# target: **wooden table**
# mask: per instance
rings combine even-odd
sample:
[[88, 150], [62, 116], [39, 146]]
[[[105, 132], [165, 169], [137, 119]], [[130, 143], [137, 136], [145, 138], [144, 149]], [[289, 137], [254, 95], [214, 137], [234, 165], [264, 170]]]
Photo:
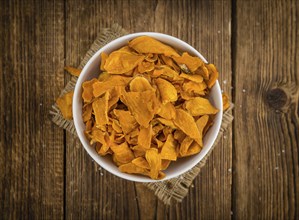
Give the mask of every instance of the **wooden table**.
[[[185, 219], [299, 219], [299, 132], [298, 128], [299, 40], [299, 2], [295, 0], [230, 0], [199, 1], [161, 0], [69, 1], [18, 1], [2, 0], [0, 4], [0, 85], [1, 90], [0, 111], [0, 219]], [[50, 107], [70, 77], [62, 72], [65, 65], [77, 66], [102, 27], [108, 27], [117, 22], [130, 32], [151, 31], [162, 32], [180, 38], [195, 47], [211, 62], [216, 64], [220, 72], [220, 83], [224, 91], [228, 93], [235, 104], [233, 126], [224, 135], [221, 142], [215, 149], [182, 203], [168, 207], [163, 205], [153, 194], [142, 185], [117, 178], [97, 166], [83, 148], [76, 148], [73, 137], [52, 123], [49, 114]]]

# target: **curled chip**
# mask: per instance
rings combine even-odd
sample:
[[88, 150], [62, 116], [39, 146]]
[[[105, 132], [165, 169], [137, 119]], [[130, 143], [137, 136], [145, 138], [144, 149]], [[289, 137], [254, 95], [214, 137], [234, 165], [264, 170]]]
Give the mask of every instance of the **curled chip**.
[[75, 68], [70, 66], [66, 66], [64, 69], [69, 73], [74, 76], [78, 77], [80, 74], [82, 70], [80, 69]]
[[[186, 52], [181, 52], [153, 38], [146, 36], [141, 36], [132, 40], [125, 46], [108, 54], [104, 52], [101, 55], [101, 63], [98, 77], [83, 83], [82, 88], [83, 107], [82, 112], [83, 120], [86, 126], [85, 134], [100, 156], [111, 155], [114, 162], [121, 172], [147, 176], [153, 179], [161, 179], [166, 176], [162, 171], [168, 168], [171, 163], [176, 163], [181, 157], [185, 157], [199, 153], [204, 145], [203, 140], [204, 136], [212, 124], [218, 110], [209, 101], [210, 90], [218, 78], [218, 71], [214, 65], [204, 63], [199, 57], [195, 57]], [[59, 98], [56, 103], [65, 118], [71, 119], [72, 93]], [[227, 109], [229, 105], [228, 97], [223, 93], [223, 108]], [[80, 70], [66, 67], [67, 71], [74, 75], [79, 75]]]
[[65, 94], [61, 97], [59, 97], [56, 101], [56, 103], [62, 114], [65, 119], [72, 119], [72, 105], [73, 91], [72, 91]]

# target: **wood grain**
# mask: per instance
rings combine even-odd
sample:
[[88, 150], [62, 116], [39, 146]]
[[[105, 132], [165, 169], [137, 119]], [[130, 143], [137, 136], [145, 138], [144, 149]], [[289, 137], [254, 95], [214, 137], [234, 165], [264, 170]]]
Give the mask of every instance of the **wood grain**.
[[[298, 136], [298, 92], [298, 62], [298, 54], [299, 46], [298, 42], [299, 30], [298, 16], [299, 8], [298, 1], [265, 1], [237, 1], [235, 7], [236, 13], [234, 29], [235, 35], [234, 49], [235, 53], [234, 69], [235, 83], [235, 101], [234, 142], [235, 150], [233, 154], [234, 167], [233, 182], [234, 191], [233, 196], [234, 218], [239, 219], [299, 219], [298, 207], [299, 189], [298, 151], [299, 147]], [[283, 100], [290, 99], [289, 103]]]
[[63, 160], [64, 156], [63, 131], [54, 126], [48, 116], [49, 109], [54, 99], [59, 94], [59, 90], [63, 88], [63, 77], [59, 74], [55, 74], [56, 71], [61, 71], [64, 65], [64, 23], [59, 21], [64, 17], [63, 3], [53, 3], [46, 1], [1, 1], [0, 13], [1, 19], [1, 35], [0, 70], [1, 96], [0, 127], [1, 131], [0, 154], [0, 211], [1, 219], [39, 219], [43, 218], [56, 219], [63, 217]]
[[[82, 1], [77, 0], [39, 1], [10, 1], [0, 0], [0, 166], [0, 219], [172, 219], [299, 219], [299, 134], [298, 130], [299, 118], [299, 72], [298, 53], [299, 25], [298, 21], [299, 3], [295, 0], [264, 0], [258, 1], [230, 0], [204, 1], [186, 0], [128, 0], [120, 1], [116, 0]], [[235, 104], [233, 129], [224, 134], [222, 141], [213, 151], [206, 165], [194, 182], [187, 197], [179, 204], [166, 207], [143, 185], [122, 180], [99, 168], [82, 147], [76, 147], [77, 140], [51, 123], [48, 113], [51, 105], [70, 77], [62, 72], [65, 65], [77, 66], [103, 27], [109, 27], [115, 23], [121, 24], [128, 32], [153, 31], [169, 34], [182, 39], [200, 51], [210, 62], [215, 63], [220, 72], [220, 83], [223, 90], [233, 97]]]

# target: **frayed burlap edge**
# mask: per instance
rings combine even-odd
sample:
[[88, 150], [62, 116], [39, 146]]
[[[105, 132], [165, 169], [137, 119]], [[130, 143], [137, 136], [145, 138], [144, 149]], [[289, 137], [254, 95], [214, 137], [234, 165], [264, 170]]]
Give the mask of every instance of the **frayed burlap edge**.
[[[151, 183], [145, 183], [143, 184], [155, 193], [155, 194], [164, 204], [169, 205], [175, 202], [181, 202], [183, 198], [187, 195], [189, 188], [193, 181], [200, 171], [201, 168], [205, 165], [206, 161], [213, 149], [217, 144], [221, 138], [224, 132], [231, 123], [233, 119], [233, 117], [230, 110], [234, 107], [232, 103], [230, 109], [226, 111], [223, 115], [223, 119], [220, 131], [216, 140], [213, 146], [207, 155], [192, 169], [186, 173], [176, 178], [164, 181]], [[106, 44], [115, 39], [119, 37], [128, 34], [123, 28], [116, 24], [114, 24], [111, 28], [107, 28], [103, 29], [84, 57], [78, 68], [82, 69], [91, 57], [102, 47]], [[50, 112], [52, 116], [52, 120], [55, 124], [71, 133], [77, 138], [77, 135], [73, 121], [64, 119], [56, 104], [54, 103]], [[70, 91], [74, 90], [77, 79], [77, 77], [72, 77], [72, 79], [70, 80], [62, 91], [60, 95], [61, 96]], [[76, 142], [76, 144], [80, 145], [80, 142]]]

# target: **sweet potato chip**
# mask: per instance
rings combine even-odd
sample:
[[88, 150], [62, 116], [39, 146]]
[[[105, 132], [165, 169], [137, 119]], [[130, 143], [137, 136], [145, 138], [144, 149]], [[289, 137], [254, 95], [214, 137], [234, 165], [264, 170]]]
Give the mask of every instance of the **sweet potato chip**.
[[140, 36], [142, 37], [138, 37], [129, 42], [129, 46], [141, 54], [151, 53], [154, 54], [163, 54], [166, 56], [172, 56], [179, 57], [179, 54], [171, 47], [165, 44], [164, 44], [157, 40], [153, 38], [146, 36]]
[[149, 171], [146, 169], [138, 166], [131, 162], [129, 163], [120, 165], [119, 168], [120, 171], [125, 173], [134, 174], [138, 174], [147, 175], [147, 176], [149, 175]]
[[143, 157], [138, 157], [134, 159], [133, 158], [132, 163], [139, 167], [149, 170], [150, 168], [149, 164], [145, 158]]
[[178, 98], [177, 94], [177, 90], [175, 88], [169, 81], [159, 78], [155, 81], [159, 90], [161, 97], [162, 104], [165, 104], [169, 102], [173, 102], [177, 100]]
[[149, 90], [155, 91], [154, 90], [154, 89], [151, 85], [149, 81], [144, 77], [140, 76], [138, 76], [133, 79], [132, 80], [129, 85], [130, 87], [130, 91], [135, 92], [143, 92]]
[[92, 104], [92, 108], [95, 116], [96, 126], [99, 127], [104, 126], [109, 123], [108, 114], [108, 106], [109, 92], [106, 92], [104, 96], [100, 98], [97, 98]]
[[56, 103], [64, 118], [69, 120], [72, 119], [72, 105], [73, 91], [72, 91], [65, 94], [61, 97], [59, 97], [56, 101]]
[[87, 103], [92, 102], [90, 101], [94, 98], [93, 93], [93, 84], [97, 82], [97, 79], [94, 78], [94, 79], [87, 81], [85, 81], [82, 85], [83, 92], [82, 93], [82, 97], [84, 102]]
[[176, 109], [176, 115], [175, 119], [173, 119], [174, 124], [184, 132], [185, 134], [194, 139], [196, 139], [200, 138], [200, 135], [197, 127], [193, 117], [187, 112], [181, 109]]
[[176, 130], [174, 133], [174, 139], [178, 141], [179, 143], [183, 143], [181, 142], [185, 139], [186, 135], [183, 131], [180, 130]]
[[171, 160], [172, 161], [176, 161], [177, 159], [177, 153], [175, 140], [172, 135], [173, 134], [169, 134], [167, 137], [166, 141], [162, 147], [161, 154], [160, 152], [161, 159]]
[[165, 64], [170, 67], [174, 69], [175, 71], [179, 73], [180, 72], [180, 68], [171, 58], [166, 56], [162, 54], [160, 56], [164, 63]]
[[83, 122], [86, 122], [91, 119], [92, 115], [92, 104], [90, 103], [88, 104], [83, 107], [83, 111], [82, 115], [83, 119]]
[[180, 156], [184, 157], [187, 153], [190, 146], [194, 140], [188, 136], [186, 136], [184, 140], [181, 142], [180, 151], [179, 150]]
[[161, 170], [166, 170], [169, 166], [171, 162], [171, 160], [162, 160], [161, 165]]
[[163, 118], [167, 119], [171, 120], [169, 119], [174, 119], [175, 117], [175, 108], [172, 103], [169, 102], [164, 105], [160, 105], [160, 107], [157, 113], [157, 114]]
[[154, 91], [146, 91], [142, 92], [126, 92], [122, 94], [120, 98], [123, 103], [127, 106], [131, 113], [135, 118], [138, 123], [142, 126], [146, 128], [149, 126], [149, 122], [152, 120], [158, 109], [158, 101], [157, 99]]
[[188, 69], [192, 72], [196, 71], [196, 70], [204, 64], [202, 60], [198, 57], [194, 57], [190, 55], [186, 52], [185, 51], [182, 55], [182, 56], [177, 57], [173, 57], [174, 60], [179, 64], [183, 64], [187, 65]]
[[191, 100], [187, 100], [184, 105], [184, 106], [187, 110], [192, 116], [198, 116], [208, 114], [216, 114], [218, 111], [210, 102], [209, 100], [201, 97], [197, 97]]
[[124, 134], [128, 134], [130, 132], [138, 126], [137, 122], [130, 112], [128, 111], [116, 109], [113, 110], [113, 111], [115, 115], [116, 115], [119, 120], [119, 122], [124, 133]]
[[92, 87], [93, 95], [94, 97], [98, 97], [102, 95], [107, 91], [112, 89], [116, 86], [126, 86], [132, 78], [130, 77], [121, 76], [117, 75], [115, 75], [108, 78], [108, 79], [102, 82], [97, 80], [97, 81], [93, 83]]
[[122, 74], [134, 69], [138, 64], [139, 63], [144, 60], [144, 55], [139, 55], [126, 51], [122, 50], [124, 51], [115, 51], [110, 54], [106, 60], [105, 64], [104, 65], [104, 70], [111, 74]]
[[140, 73], [144, 73], [149, 72], [153, 70], [154, 70], [155, 66], [156, 65], [152, 62], [149, 62], [143, 61], [139, 63], [138, 66], [138, 72]]
[[64, 69], [69, 73], [74, 76], [79, 77], [80, 74], [82, 70], [80, 69], [75, 68], [70, 66], [66, 66]]
[[218, 78], [219, 74], [217, 69], [216, 69], [215, 65], [211, 64], [210, 64], [206, 65], [206, 66], [209, 71], [209, 79], [207, 83], [208, 87], [208, 88], [212, 88], [212, 87], [215, 83]]
[[183, 86], [183, 90], [187, 92], [187, 93], [191, 93], [192, 92], [200, 95], [204, 95], [205, 94], [204, 91], [207, 87], [207, 86], [204, 82], [198, 83], [191, 81], [184, 83]]
[[152, 125], [150, 125], [146, 128], [142, 127], [141, 126], [138, 138], [138, 145], [143, 148], [145, 149], [149, 149], [151, 145], [152, 133], [153, 133], [152, 129]]
[[197, 127], [201, 136], [199, 144], [201, 146], [203, 146], [202, 141], [203, 133], [204, 129], [208, 122], [209, 118], [209, 116], [207, 115], [203, 115], [203, 116], [199, 118], [196, 122]]
[[128, 146], [127, 142], [125, 142], [119, 145], [113, 144], [112, 143], [111, 147], [110, 147], [113, 152], [115, 156], [115, 158], [119, 163], [124, 164], [131, 162], [135, 157], [132, 151]]
[[189, 74], [181, 73], [179, 76], [181, 77], [197, 83], [202, 83], [203, 81], [203, 77], [201, 75]]
[[108, 57], [108, 55], [104, 52], [102, 52], [100, 56], [101, 56], [101, 62], [100, 69], [101, 71], [105, 71], [104, 66]]
[[157, 118], [157, 120], [166, 126], [170, 127], [172, 129], [176, 129], [177, 128], [174, 124], [172, 120], [161, 118]]
[[202, 148], [201, 147], [197, 142], [193, 141], [193, 142], [190, 147], [189, 146], [187, 153], [182, 157], [190, 156], [196, 154], [200, 152]]
[[155, 148], [151, 148], [146, 151], [145, 157], [150, 167], [150, 177], [153, 179], [158, 179], [159, 172], [161, 169], [161, 158], [159, 154], [158, 155], [158, 150]]

